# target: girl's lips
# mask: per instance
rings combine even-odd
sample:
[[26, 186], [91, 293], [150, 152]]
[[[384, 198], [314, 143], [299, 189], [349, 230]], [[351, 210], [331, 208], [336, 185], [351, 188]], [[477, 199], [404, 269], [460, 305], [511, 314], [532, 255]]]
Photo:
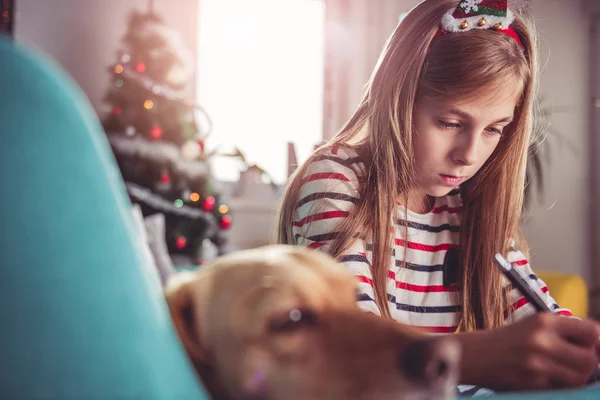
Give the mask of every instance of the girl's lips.
[[440, 178], [443, 184], [447, 186], [456, 186], [458, 185], [465, 180], [465, 177], [458, 177], [458, 176], [439, 174]]

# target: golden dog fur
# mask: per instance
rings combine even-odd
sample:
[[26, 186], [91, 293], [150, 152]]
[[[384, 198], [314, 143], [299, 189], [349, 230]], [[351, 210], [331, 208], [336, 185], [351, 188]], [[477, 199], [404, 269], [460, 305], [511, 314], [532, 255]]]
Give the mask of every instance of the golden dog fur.
[[410, 328], [360, 310], [356, 302], [356, 281], [345, 268], [323, 253], [290, 246], [268, 246], [260, 249], [237, 252], [223, 257], [198, 271], [178, 274], [167, 285], [166, 296], [174, 323], [184, 345], [206, 388], [214, 399], [258, 399], [281, 400], [332, 399], [358, 400], [375, 399], [442, 399], [454, 397], [459, 357], [459, 346], [449, 337], [429, 337]]

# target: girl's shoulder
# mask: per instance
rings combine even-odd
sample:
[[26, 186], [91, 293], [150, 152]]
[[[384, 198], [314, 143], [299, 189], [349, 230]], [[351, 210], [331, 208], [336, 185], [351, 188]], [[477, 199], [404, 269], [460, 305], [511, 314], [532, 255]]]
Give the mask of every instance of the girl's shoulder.
[[358, 152], [354, 148], [346, 146], [335, 146], [331, 147], [322, 148], [312, 155], [305, 165], [303, 173], [297, 178], [300, 179], [301, 196], [325, 196], [324, 193], [335, 193], [354, 199], [359, 197], [361, 184], [365, 175], [365, 165]]
[[353, 147], [345, 145], [336, 145], [321, 149], [310, 159], [307, 165], [307, 170], [305, 175], [312, 174], [320, 172], [324, 173], [328, 172], [345, 174], [348, 179], [355, 180], [360, 180], [365, 174], [366, 169], [364, 161], [360, 156], [357, 150]]

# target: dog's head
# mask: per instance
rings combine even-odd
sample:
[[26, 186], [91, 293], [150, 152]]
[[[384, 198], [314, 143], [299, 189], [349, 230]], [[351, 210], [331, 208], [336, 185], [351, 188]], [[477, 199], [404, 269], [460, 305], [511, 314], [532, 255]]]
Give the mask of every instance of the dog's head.
[[260, 249], [240, 252], [224, 257], [197, 272], [180, 274], [169, 283], [166, 290], [169, 307], [177, 330], [204, 383], [215, 398], [292, 400], [299, 399], [436, 399], [453, 397], [458, 371], [459, 347], [451, 338], [426, 337], [410, 328], [359, 310], [356, 304], [356, 281], [343, 267], [322, 253], [289, 246], [268, 246]]

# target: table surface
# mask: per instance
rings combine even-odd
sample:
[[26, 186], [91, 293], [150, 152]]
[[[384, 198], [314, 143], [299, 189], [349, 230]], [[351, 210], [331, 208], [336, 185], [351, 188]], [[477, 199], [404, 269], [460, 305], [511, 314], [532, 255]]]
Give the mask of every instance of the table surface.
[[527, 393], [523, 393], [502, 395], [491, 397], [494, 399], [519, 400], [600, 400], [600, 383], [596, 383], [594, 384], [582, 389], [570, 391], [555, 391], [549, 392]]

